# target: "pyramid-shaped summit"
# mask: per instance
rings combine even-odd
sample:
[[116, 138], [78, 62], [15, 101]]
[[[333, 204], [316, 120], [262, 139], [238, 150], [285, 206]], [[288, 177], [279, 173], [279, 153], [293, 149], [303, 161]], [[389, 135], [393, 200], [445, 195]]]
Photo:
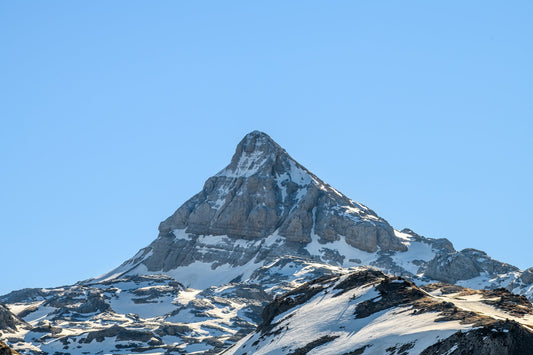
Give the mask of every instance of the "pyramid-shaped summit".
[[[405, 251], [407, 248], [388, 223], [364, 205], [356, 203], [322, 181], [297, 162], [281, 147], [264, 132], [255, 131], [246, 135], [238, 145], [229, 165], [206, 181], [203, 189], [185, 203], [159, 226], [159, 236], [155, 241], [118, 269], [131, 273], [166, 272], [197, 263], [208, 263], [214, 268], [223, 265], [234, 267], [251, 263], [263, 263], [283, 255], [290, 255], [317, 259], [344, 266], [355, 265], [348, 255], [338, 249], [355, 249], [369, 253], [379, 251]], [[117, 275], [117, 270], [111, 273]]]
[[285, 150], [274, 141], [265, 133], [258, 131], [253, 131], [245, 136], [238, 145], [232, 159], [230, 164], [217, 175], [221, 176], [236, 177], [243, 177], [260, 174], [272, 174], [271, 168], [274, 162], [281, 160], [285, 161], [293, 159], [288, 156]]
[[188, 233], [199, 235], [225, 235], [229, 237], [253, 240], [265, 238], [277, 231], [282, 236], [289, 242], [310, 243], [315, 233], [322, 242], [339, 240], [342, 236], [346, 237], [347, 243], [362, 250], [373, 252], [379, 247], [383, 250], [404, 250], [404, 246], [394, 235], [392, 229], [385, 220], [381, 219], [365, 206], [355, 203], [323, 182], [297, 162], [265, 133], [255, 131], [245, 136], [238, 146], [230, 164], [215, 176], [208, 179], [202, 191], [184, 204], [170, 217], [159, 226], [161, 234], [183, 229]]

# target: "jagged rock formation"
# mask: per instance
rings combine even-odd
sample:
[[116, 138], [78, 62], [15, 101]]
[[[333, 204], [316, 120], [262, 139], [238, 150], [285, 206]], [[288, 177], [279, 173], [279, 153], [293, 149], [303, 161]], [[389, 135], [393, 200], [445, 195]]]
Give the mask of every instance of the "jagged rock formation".
[[17, 326], [21, 325], [23, 322], [14, 315], [1, 303], [0, 304], [0, 330], [10, 330], [15, 331], [17, 330]]
[[[10, 336], [14, 336], [20, 331], [24, 332], [30, 329], [32, 327], [17, 316], [12, 313], [4, 304], [0, 303], [0, 334], [6, 336], [8, 340]], [[6, 355], [19, 354], [19, 353], [10, 348], [8, 345], [1, 341], [0, 342], [0, 355]]]
[[175, 230], [185, 229], [186, 233], [197, 235], [225, 235], [231, 238], [254, 240], [265, 238], [277, 231], [287, 242], [308, 243], [312, 241], [311, 236], [313, 232], [324, 241], [335, 241], [344, 236], [349, 245], [368, 252], [374, 252], [379, 248], [384, 251], [393, 250], [406, 250], [406, 248], [394, 234], [391, 226], [368, 208], [349, 199], [332, 188], [299, 164], [265, 133], [256, 131], [249, 134], [239, 143], [230, 164], [216, 175], [207, 180], [202, 191], [189, 200], [159, 226], [160, 236], [164, 236]]
[[14, 333], [20, 330], [25, 329], [30, 329], [31, 327], [29, 324], [22, 320], [19, 316], [12, 313], [4, 304], [0, 303], [0, 332], [7, 333]]
[[[420, 285], [441, 281], [479, 289], [507, 289], [531, 299], [533, 294], [533, 273], [500, 262], [475, 249], [456, 251], [449, 240], [423, 237], [408, 229], [396, 230], [369, 208], [346, 197], [300, 165], [266, 134], [255, 131], [244, 137], [227, 167], [206, 181], [203, 189], [160, 224], [158, 238], [114, 270], [102, 276], [64, 287], [15, 291], [0, 298], [26, 325], [15, 330], [0, 330], [0, 337], [17, 350], [27, 354], [52, 353], [145, 353], [149, 351], [181, 353], [217, 353], [231, 345], [250, 332], [262, 321], [263, 308], [278, 297], [320, 277], [347, 274], [353, 268], [368, 265]], [[321, 337], [301, 346], [300, 353], [333, 341], [328, 337]], [[359, 306], [359, 315], [375, 312], [383, 303], [366, 303]], [[393, 302], [415, 302], [421, 294], [414, 291]], [[524, 300], [506, 296], [504, 305], [524, 304]], [[391, 346], [398, 354], [404, 348]]]
[[521, 273], [520, 277], [520, 281], [525, 284], [533, 284], [533, 267], [525, 270], [525, 271]]
[[479, 276], [484, 272], [491, 274], [507, 274], [520, 271], [518, 268], [508, 264], [500, 262], [489, 257], [485, 252], [470, 248], [457, 252], [441, 253], [429, 262], [424, 275], [429, 278], [450, 283], [455, 283], [460, 280], [468, 280]]

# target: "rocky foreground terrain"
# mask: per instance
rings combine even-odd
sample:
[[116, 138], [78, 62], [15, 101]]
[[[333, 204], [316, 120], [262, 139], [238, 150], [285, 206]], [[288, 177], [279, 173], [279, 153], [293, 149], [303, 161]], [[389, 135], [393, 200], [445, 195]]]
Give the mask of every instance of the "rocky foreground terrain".
[[[227, 167], [206, 181], [203, 190], [186, 202], [159, 226], [159, 235], [153, 242], [117, 268], [102, 276], [64, 287], [19, 290], [0, 297], [0, 339], [23, 354], [76, 354], [133, 353], [154, 354], [229, 353], [248, 354], [265, 352], [302, 354], [307, 352], [339, 354], [406, 353], [464, 354], [469, 345], [477, 343], [474, 353], [485, 354], [506, 349], [507, 353], [515, 353], [530, 344], [531, 304], [533, 297], [533, 269], [523, 270], [495, 260], [476, 248], [456, 251], [449, 240], [423, 237], [408, 229], [396, 230], [369, 208], [346, 197], [301, 166], [266, 134], [255, 131], [244, 137]], [[295, 329], [300, 329], [305, 336], [295, 337]], [[334, 313], [342, 323], [331, 322]]]
[[369, 268], [359, 268], [347, 274], [321, 277], [303, 285], [275, 299], [263, 310], [263, 321], [256, 330], [222, 353], [225, 354], [361, 354], [365, 353], [382, 354], [455, 354], [459, 353], [476, 354], [527, 354], [533, 350], [533, 309], [530, 302], [524, 297], [515, 295], [504, 289], [478, 291], [449, 284], [431, 284], [421, 287], [400, 277], [390, 277], [377, 270]]

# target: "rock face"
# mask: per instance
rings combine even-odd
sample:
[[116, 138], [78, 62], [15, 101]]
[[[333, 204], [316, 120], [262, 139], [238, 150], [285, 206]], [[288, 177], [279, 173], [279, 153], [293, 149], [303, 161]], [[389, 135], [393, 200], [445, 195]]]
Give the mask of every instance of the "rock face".
[[18, 327], [22, 326], [24, 327], [28, 325], [16, 316], [6, 307], [0, 302], [0, 331], [17, 331]]
[[458, 332], [448, 338], [433, 345], [424, 350], [421, 355], [442, 355], [446, 354], [455, 355], [498, 355], [531, 354], [533, 351], [533, 334], [525, 328], [514, 322], [509, 322], [499, 321], [489, 326], [485, 326], [465, 333]]
[[525, 270], [521, 275], [520, 280], [525, 284], [532, 284], [533, 282], [533, 267]]
[[[241, 266], [251, 262], [270, 262], [282, 255], [314, 257], [307, 247], [315, 240], [322, 244], [342, 241], [346, 247], [370, 253], [379, 252], [407, 251], [407, 247], [389, 224], [364, 205], [354, 202], [325, 183], [297, 162], [265, 133], [254, 131], [244, 137], [238, 145], [230, 164], [217, 174], [207, 180], [202, 191], [186, 202], [168, 218], [159, 225], [159, 237], [120, 268], [121, 272], [128, 272], [142, 265], [150, 272], [166, 272], [198, 262], [212, 264], [214, 268], [222, 265]], [[324, 251], [323, 257], [340, 265], [349, 262], [334, 252]], [[268, 241], [272, 236], [279, 237], [274, 244]]]
[[405, 246], [395, 237], [391, 226], [368, 208], [352, 201], [323, 182], [287, 154], [285, 150], [264, 133], [256, 131], [247, 135], [238, 145], [230, 164], [216, 175], [207, 180], [202, 191], [189, 200], [159, 226], [160, 236], [164, 236], [176, 229], [185, 229], [187, 233], [198, 235], [225, 235], [229, 237], [250, 240], [257, 240], [267, 237], [276, 231], [289, 242], [310, 243], [313, 232], [325, 241], [339, 240], [341, 236], [346, 237], [346, 242], [355, 248], [374, 253], [378, 247], [382, 250], [406, 250]]
[[[451, 283], [455, 283], [460, 280], [467, 280], [481, 275], [481, 273], [496, 274], [506, 274], [520, 271], [517, 267], [504, 263], [498, 261], [488, 257], [486, 253], [475, 249], [465, 249], [459, 252], [455, 252], [441, 253], [432, 260], [428, 264], [425, 276], [435, 280]], [[527, 278], [527, 273], [524, 273], [525, 277]]]

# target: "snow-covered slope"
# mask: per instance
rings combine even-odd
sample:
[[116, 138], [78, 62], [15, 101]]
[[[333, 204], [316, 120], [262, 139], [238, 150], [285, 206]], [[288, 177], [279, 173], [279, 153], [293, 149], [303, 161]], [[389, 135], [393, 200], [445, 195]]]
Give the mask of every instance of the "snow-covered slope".
[[449, 240], [423, 237], [408, 229], [396, 230], [369, 208], [346, 197], [300, 165], [266, 134], [256, 131], [245, 136], [238, 146], [230, 164], [217, 174], [207, 180], [202, 190], [186, 202], [159, 226], [159, 234], [154, 241], [120, 266], [104, 275], [69, 286], [47, 289], [31, 289], [16, 291], [0, 298], [12, 312], [29, 324], [17, 330], [0, 327], [1, 338], [24, 353], [38, 352], [81, 354], [85, 352], [124, 353], [155, 353], [167, 351], [178, 353], [215, 353], [234, 343], [262, 322], [261, 310], [276, 297], [320, 276], [349, 273], [354, 268], [370, 265], [392, 275], [401, 276], [419, 285], [440, 281], [479, 289], [504, 287], [531, 299], [533, 294], [533, 269], [522, 271], [515, 267], [498, 261], [475, 249], [456, 251]]
[[248, 279], [202, 289], [188, 288], [167, 275], [148, 275], [128, 276], [91, 284], [82, 283], [72, 286], [47, 289], [27, 289], [13, 292], [2, 297], [11, 311], [26, 321], [29, 327], [2, 330], [3, 337], [17, 350], [27, 353], [36, 352], [81, 354], [85, 352], [94, 353], [102, 349], [105, 353], [156, 353], [167, 351], [186, 354], [200, 352], [216, 353], [255, 329], [256, 325], [261, 322], [261, 314], [263, 307], [279, 295], [323, 275], [330, 275], [345, 272], [342, 268], [314, 262], [301, 258], [286, 256], [253, 271]]
[[401, 278], [387, 276], [376, 270], [361, 268], [349, 274], [321, 278], [300, 287], [277, 299], [266, 307], [263, 313], [265, 320], [258, 329], [227, 350], [223, 354], [378, 354], [427, 354], [444, 353], [449, 354], [464, 353], [465, 348], [458, 350], [455, 338], [458, 334], [469, 338], [469, 354], [527, 354], [532, 352], [533, 338], [533, 309], [527, 299], [517, 298], [507, 291], [481, 292], [457, 287], [450, 293], [446, 286], [430, 285], [430, 293]]

